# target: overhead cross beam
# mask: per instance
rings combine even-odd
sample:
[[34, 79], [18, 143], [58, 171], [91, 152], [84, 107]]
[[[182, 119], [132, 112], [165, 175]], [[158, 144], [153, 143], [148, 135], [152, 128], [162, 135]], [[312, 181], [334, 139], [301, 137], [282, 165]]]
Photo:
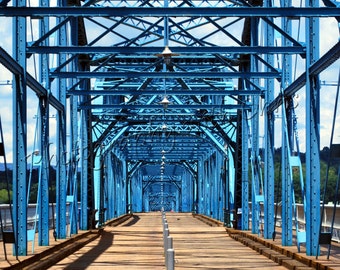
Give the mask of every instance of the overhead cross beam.
[[[115, 46], [76, 46], [70, 47], [64, 46], [51, 46], [47, 47], [41, 46], [32, 46], [27, 48], [27, 53], [48, 53], [89, 54], [133, 54], [133, 57], [147, 55], [155, 55], [164, 49], [163, 47], [155, 46], [143, 47], [131, 46], [127, 47]], [[181, 59], [183, 55], [188, 55], [193, 54], [192, 57], [196, 58], [195, 54], [236, 54], [234, 53], [243, 54], [262, 54], [266, 53], [273, 54], [292, 53], [296, 54], [305, 53], [305, 47], [301, 46], [283, 46], [279, 47], [275, 46], [271, 47], [265, 46], [228, 46], [214, 47], [205, 46], [195, 47], [173, 46], [171, 47], [171, 51], [175, 52], [182, 55], [175, 58]]]
[[126, 7], [82, 7], [50, 7], [46, 8], [42, 7], [28, 7], [24, 8], [12, 7], [0, 7], [0, 16], [9, 17], [17, 16], [32, 17], [42, 17], [46, 16], [51, 17], [66, 17], [70, 16], [75, 17], [108, 17], [112, 16], [117, 17], [129, 16], [138, 17], [138, 16], [149, 17], [165, 16], [169, 17], [173, 16], [180, 17], [199, 17], [203, 16], [218, 17], [292, 17], [335, 17], [339, 15], [339, 7], [328, 8], [316, 7], [299, 7], [241, 7], [243, 8], [235, 7], [219, 8], [213, 7], [197, 7], [193, 8], [183, 7], [140, 7], [136, 8]]
[[75, 78], [79, 79], [86, 78], [109, 78], [113, 79], [130, 78], [163, 78], [167, 79], [184, 78], [216, 78], [259, 78], [257, 79], [266, 78], [280, 78], [281, 74], [278, 72], [220, 72], [209, 71], [205, 72], [198, 72], [194, 71], [188, 72], [180, 71], [182, 72], [158, 72], [128, 71], [124, 72], [120, 71], [102, 72], [99, 71], [95, 72], [89, 72], [83, 71], [75, 72], [69, 71], [71, 72], [52, 72], [50, 75], [51, 78]]

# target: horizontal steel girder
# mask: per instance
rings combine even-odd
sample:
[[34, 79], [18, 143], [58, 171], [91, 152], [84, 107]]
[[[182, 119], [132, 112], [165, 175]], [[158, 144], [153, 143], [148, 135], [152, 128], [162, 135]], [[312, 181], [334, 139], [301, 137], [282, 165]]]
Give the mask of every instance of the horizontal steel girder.
[[[142, 104], [106, 104], [108, 105], [100, 104], [93, 104], [91, 105], [79, 105], [79, 108], [84, 110], [95, 109], [130, 109], [134, 110], [151, 109], [161, 109], [163, 108], [161, 104], [152, 104], [148, 105]], [[198, 109], [218, 109], [218, 108], [222, 109], [222, 108], [227, 110], [234, 109], [251, 109], [251, 105], [249, 104], [240, 105], [220, 104], [221, 105], [212, 104], [208, 105], [204, 104], [169, 104], [169, 106], [173, 109], [183, 109], [181, 110], [193, 109], [197, 110]]]
[[[204, 156], [207, 152], [207, 147], [210, 147], [208, 146], [202, 146], [201, 148], [193, 149], [193, 147], [190, 147], [191, 143], [188, 147], [184, 147], [178, 148], [180, 147], [173, 148], [164, 154], [164, 160], [168, 158], [173, 159], [181, 159], [184, 157], [188, 157], [196, 159], [201, 156]], [[159, 151], [153, 149], [151, 150], [144, 148], [141, 149], [140, 146], [134, 148], [130, 147], [129, 146], [129, 150], [124, 151], [123, 149], [122, 154], [128, 159], [142, 159], [147, 160], [148, 158], [152, 159], [156, 158], [157, 159], [162, 160], [163, 154]], [[165, 146], [164, 146], [165, 149], [169, 147]]]
[[[225, 96], [235, 96], [254, 95], [254, 96], [263, 94], [263, 91], [253, 90], [218, 90], [179, 90], [177, 91], [167, 90], [167, 95], [176, 95], [180, 96], [193, 95], [197, 96], [198, 95]], [[149, 90], [138, 91], [134, 90], [129, 91], [127, 90], [115, 90], [115, 88], [111, 90], [74, 90], [66, 92], [71, 95], [94, 95], [98, 96], [111, 95], [113, 96], [118, 95], [164, 95], [164, 91], [158, 90], [153, 91]], [[206, 86], [211, 89], [211, 86]], [[193, 88], [194, 86], [189, 85]]]
[[[179, 164], [179, 158], [177, 157], [175, 158], [167, 158], [166, 163], [169, 164]], [[147, 164], [160, 164], [161, 162], [161, 160], [157, 158], [150, 158], [147, 160]], [[202, 157], [198, 157], [196, 158], [182, 158], [183, 162], [195, 162], [198, 160], [202, 159]], [[145, 162], [145, 159], [143, 158], [129, 158], [125, 160], [128, 162], [137, 162], [135, 161]]]
[[[138, 112], [138, 115], [134, 112], [124, 112], [118, 111], [114, 112], [108, 111], [94, 111], [93, 114], [94, 118], [92, 119], [95, 121], [103, 121], [101, 122], [115, 121], [121, 117], [121, 116], [130, 118], [125, 122], [133, 124], [136, 122], [136, 124], [143, 124], [144, 122], [143, 118], [152, 119], [149, 121], [153, 121], [153, 117], [163, 117], [165, 112], [157, 112], [153, 111], [143, 112]], [[190, 122], [196, 120], [201, 122], [212, 117], [222, 123], [231, 121], [236, 122], [236, 111], [230, 111], [214, 110], [212, 115], [210, 112], [202, 117], [198, 116], [191, 111], [187, 112], [188, 111], [178, 111], [174, 110], [170, 113], [167, 113], [167, 117], [173, 117], [170, 121], [174, 122], [179, 121], [183, 121], [190, 124]], [[174, 119], [174, 117], [178, 117], [179, 118]], [[137, 123], [141, 121], [143, 123]]]
[[[201, 124], [205, 122], [209, 122], [213, 119], [218, 121], [223, 124], [226, 123], [236, 122], [236, 112], [230, 112], [221, 114], [213, 112], [215, 114], [210, 114], [208, 113], [202, 116], [198, 114], [175, 112], [171, 114], [167, 113], [166, 118], [164, 118], [164, 113], [156, 114], [152, 112], [143, 114], [122, 114], [120, 111], [114, 114], [108, 113], [101, 113], [95, 114], [94, 112], [92, 118], [94, 122], [110, 123], [119, 120], [124, 126], [124, 123], [128, 123], [131, 128], [134, 129], [149, 130], [151, 125], [153, 126], [158, 124], [161, 125], [164, 123], [165, 119], [169, 128], [176, 127], [176, 130], [182, 130], [184, 131], [189, 129], [191, 131], [194, 125]], [[182, 123], [183, 127], [178, 125]]]
[[70, 16], [79, 17], [120, 17], [131, 16], [135, 17], [139, 16], [148, 17], [172, 17], [202, 17], [206, 16], [213, 17], [331, 17], [339, 16], [340, 12], [340, 8], [336, 7], [328, 8], [319, 7], [311, 8], [301, 8], [293, 7], [287, 8], [273, 7], [269, 8], [261, 7], [233, 7], [217, 8], [197, 7], [193, 8], [189, 7], [170, 7], [166, 8], [160, 7], [138, 7], [134, 8], [126, 7], [0, 7], [0, 16], [9, 17], [17, 16], [36, 17], [66, 17]]
[[[278, 47], [254, 46], [226, 46], [202, 47], [172, 46], [170, 50], [174, 53], [183, 54], [197, 53], [206, 54], [230, 54], [234, 53], [239, 54], [273, 54], [294, 53], [298, 54], [305, 53], [305, 47], [300, 46]], [[36, 46], [32, 47], [27, 47], [27, 53], [64, 53], [83, 54], [87, 53], [94, 54], [92, 53], [121, 54], [148, 54], [154, 55], [163, 51], [165, 47], [156, 47], [146, 46], [136, 47], [102, 46], [51, 46], [47, 47], [41, 46]]]
[[168, 79], [181, 78], [219, 78], [223, 79], [228, 78], [242, 78], [246, 79], [255, 78], [261, 79], [266, 78], [280, 78], [281, 74], [278, 72], [211, 72], [207, 71], [197, 72], [134, 72], [131, 71], [127, 72], [52, 72], [50, 75], [51, 78], [84, 78], [82, 79], [89, 78], [127, 78], [164, 78]]

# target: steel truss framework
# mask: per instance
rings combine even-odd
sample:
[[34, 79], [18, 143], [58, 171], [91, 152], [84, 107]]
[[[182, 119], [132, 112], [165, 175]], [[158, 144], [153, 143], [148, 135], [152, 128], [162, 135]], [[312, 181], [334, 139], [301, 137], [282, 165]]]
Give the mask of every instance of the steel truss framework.
[[[27, 121], [27, 91], [32, 90], [39, 100], [39, 117], [44, 120], [40, 127], [40, 152], [43, 168], [50, 167], [49, 110], [56, 112], [56, 224], [56, 238], [67, 238], [66, 205], [80, 201], [80, 213], [74, 211], [68, 234], [77, 234], [77, 220], [81, 230], [104, 224], [107, 220], [131, 211], [157, 210], [163, 205], [176, 211], [196, 211], [222, 220], [226, 210], [230, 219], [236, 219], [236, 210], [241, 209], [240, 228], [246, 230], [249, 226], [249, 202], [252, 202], [252, 231], [259, 234], [260, 204], [264, 207], [264, 238], [271, 238], [274, 232], [274, 181], [275, 111], [284, 104], [287, 111], [284, 123], [292, 123], [291, 100], [301, 88], [306, 92], [306, 156], [305, 195], [306, 226], [305, 237], [307, 255], [317, 255], [319, 247], [320, 202], [319, 119], [320, 109], [318, 75], [340, 58], [339, 42], [320, 58], [318, 19], [325, 16], [330, 20], [339, 20], [340, 10], [338, 3], [331, 0], [325, 0], [321, 8], [316, 0], [307, 1], [301, 8], [288, 1], [165, 0], [161, 1], [137, 0], [119, 0], [99, 1], [57, 0], [55, 6], [49, 6], [51, 1], [41, 0], [33, 7], [28, 7], [25, 0], [1, 0], [0, 17], [13, 17], [13, 55], [0, 48], [0, 61], [13, 75], [13, 186], [14, 224], [18, 255], [27, 255], [27, 182], [26, 175], [27, 137], [31, 136], [25, 128]], [[49, 192], [41, 192], [39, 200], [39, 244], [49, 245]], [[292, 245], [292, 204], [286, 203], [282, 211], [289, 217], [282, 220], [283, 245]], [[282, 134], [287, 134], [287, 141], [283, 140], [283, 158], [288, 164], [296, 146], [292, 141], [293, 133], [288, 125], [282, 124]], [[39, 60], [39, 78], [34, 78], [28, 72], [28, 65], [36, 56]], [[292, 78], [293, 55], [304, 70], [296, 80]], [[28, 40], [29, 19], [39, 28], [37, 36]], [[51, 181], [48, 173], [44, 173], [40, 182], [42, 190], [49, 190]], [[290, 203], [294, 194], [283, 184], [282, 198]], [[259, 129], [263, 129], [265, 144], [260, 158]], [[305, 37], [298, 37], [295, 31], [298, 22], [303, 26]], [[291, 183], [289, 171], [283, 170], [283, 183]]]

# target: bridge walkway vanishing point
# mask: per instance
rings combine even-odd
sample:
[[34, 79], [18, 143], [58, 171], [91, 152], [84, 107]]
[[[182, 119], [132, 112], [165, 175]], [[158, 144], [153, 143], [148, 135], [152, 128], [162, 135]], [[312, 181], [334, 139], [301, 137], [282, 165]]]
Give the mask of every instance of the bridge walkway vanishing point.
[[[0, 263], [0, 269], [73, 269], [132, 269], [166, 269], [163, 244], [163, 231], [162, 216], [160, 212], [138, 213], [130, 216], [118, 225], [112, 222], [97, 232], [84, 233], [67, 240], [60, 241], [54, 246], [42, 251], [42, 247], [33, 255], [26, 259], [19, 257], [19, 261], [10, 258], [6, 267], [4, 262]], [[262, 269], [293, 269], [297, 270], [318, 269], [333, 269], [340, 270], [340, 262], [339, 253], [328, 260], [321, 254], [318, 260], [296, 252], [296, 247], [280, 247], [277, 240], [273, 245], [273, 240], [264, 240], [256, 241], [257, 237], [247, 232], [241, 232], [221, 226], [211, 226], [194, 217], [189, 213], [165, 213], [175, 254], [175, 269]], [[272, 244], [266, 246], [260, 243], [267, 241]], [[281, 252], [275, 251], [273, 247], [277, 247]], [[0, 257], [4, 251], [0, 249]], [[49, 254], [45, 256], [41, 255], [45, 252]]]

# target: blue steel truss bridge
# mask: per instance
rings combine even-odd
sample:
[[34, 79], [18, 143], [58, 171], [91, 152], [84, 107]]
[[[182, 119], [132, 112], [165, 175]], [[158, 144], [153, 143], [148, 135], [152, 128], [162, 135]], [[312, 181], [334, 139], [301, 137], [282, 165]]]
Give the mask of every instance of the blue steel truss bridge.
[[[340, 46], [339, 39], [340, 6], [338, 1], [330, 0], [291, 1], [287, 0], [114, 0], [100, 1], [59, 0], [51, 1], [1, 0], [0, 5], [0, 20], [8, 24], [8, 37], [0, 42], [0, 66], [10, 78], [0, 75], [0, 88], [10, 90], [0, 92], [2, 121], [11, 119], [9, 127], [2, 125], [0, 155], [5, 163], [13, 163], [11, 176], [7, 178], [12, 210], [11, 217], [13, 226], [7, 231], [2, 228], [7, 241], [15, 243], [15, 254], [27, 256], [27, 204], [35, 202], [38, 219], [36, 225], [40, 245], [48, 245], [51, 215], [53, 219], [54, 238], [61, 239], [101, 225], [109, 220], [131, 212], [168, 211], [193, 212], [224, 221], [226, 225], [258, 233], [262, 229], [264, 238], [271, 239], [275, 233], [277, 212], [275, 205], [280, 205], [282, 245], [293, 245], [293, 230], [297, 232], [297, 243], [306, 245], [306, 255], [317, 255], [320, 244], [329, 243], [333, 229], [323, 231], [324, 196], [329, 173], [321, 175], [320, 151], [325, 140], [329, 149], [328, 169], [339, 170], [339, 115], [337, 111]], [[297, 223], [297, 203], [301, 204], [306, 226], [302, 230]], [[335, 204], [338, 200], [338, 184], [332, 189]], [[5, 100], [8, 92], [12, 103], [9, 111]]]

